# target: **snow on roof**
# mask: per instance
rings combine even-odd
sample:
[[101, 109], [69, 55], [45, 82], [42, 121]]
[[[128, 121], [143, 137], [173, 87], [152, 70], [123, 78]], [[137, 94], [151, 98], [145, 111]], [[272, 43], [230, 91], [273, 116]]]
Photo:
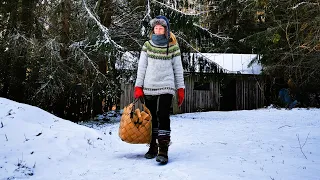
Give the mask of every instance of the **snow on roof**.
[[257, 58], [257, 54], [235, 54], [215, 53], [200, 53], [208, 59], [220, 65], [222, 68], [227, 70], [227, 72], [232, 73], [251, 74], [260, 74], [262, 69], [261, 65], [257, 63], [253, 63], [251, 67], [248, 67], [249, 63], [254, 59]]
[[[262, 69], [261, 65], [257, 63], [253, 63], [251, 67], [248, 67], [249, 63], [254, 59], [257, 58], [257, 54], [237, 54], [215, 53], [200, 53], [196, 55], [199, 56], [203, 56], [207, 59], [212, 62], [214, 62], [220, 66], [221, 68], [225, 69], [227, 73], [253, 74], [260, 74]], [[116, 68], [121, 69], [132, 69], [137, 68], [136, 66], [138, 61], [138, 57], [133, 55], [136, 53], [140, 53], [138, 52], [127, 52], [123, 54], [123, 55], [120, 62], [117, 62]]]

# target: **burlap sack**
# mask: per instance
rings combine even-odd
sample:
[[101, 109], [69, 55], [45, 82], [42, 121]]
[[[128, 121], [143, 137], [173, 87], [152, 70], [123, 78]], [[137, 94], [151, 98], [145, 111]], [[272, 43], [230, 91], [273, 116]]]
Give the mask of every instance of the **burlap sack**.
[[124, 141], [128, 143], [135, 144], [149, 144], [151, 140], [152, 130], [152, 121], [151, 123], [152, 118], [151, 114], [148, 108], [143, 104], [143, 111], [142, 111], [138, 108], [133, 111], [134, 105], [134, 103], [132, 103], [125, 107], [122, 115], [121, 118], [119, 130], [119, 137]]

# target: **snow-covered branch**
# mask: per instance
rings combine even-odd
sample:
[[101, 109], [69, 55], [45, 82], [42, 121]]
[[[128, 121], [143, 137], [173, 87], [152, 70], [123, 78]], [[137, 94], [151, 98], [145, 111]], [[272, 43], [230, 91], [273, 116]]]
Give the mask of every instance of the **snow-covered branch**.
[[302, 5], [306, 5], [315, 6], [319, 6], [320, 4], [318, 3], [305, 2], [301, 2], [299, 3], [293, 7], [291, 8], [294, 10], [301, 6]]
[[207, 32], [212, 36], [210, 37], [214, 37], [225, 40], [232, 40], [232, 38], [228, 37], [224, 37], [210, 32], [208, 29], [204, 28], [199, 25], [194, 23], [193, 25], [197, 27], [202, 29], [203, 30]]
[[151, 19], [150, 11], [151, 13], [150, 6], [150, 0], [147, 0], [147, 5], [146, 10], [147, 8], [146, 14], [143, 19], [144, 20], [147, 18]]
[[191, 14], [185, 13], [181, 11], [171, 7], [171, 6], [165, 4], [156, 0], [152, 0], [153, 3], [156, 3], [167, 8], [177, 12], [184, 15], [189, 16], [199, 16], [200, 14], [199, 13], [193, 14]]
[[[181, 11], [175, 8], [177, 7], [175, 2], [174, 8], [168, 5], [163, 3], [156, 0], [152, 0], [153, 3], [156, 3], [167, 8], [177, 12], [183, 15], [188, 16], [200, 16], [200, 15], [208, 13], [208, 12], [217, 11], [217, 7], [219, 6], [211, 6], [212, 8], [211, 10], [201, 11], [197, 13], [186, 13]], [[147, 11], [148, 12], [147, 14], [150, 18], [150, 7], [149, 0], [148, 0]]]
[[138, 6], [134, 8], [131, 12], [123, 14], [124, 15], [117, 17], [120, 19], [116, 19], [112, 22], [115, 24], [121, 23], [122, 20], [128, 18], [126, 19], [130, 19], [127, 17], [133, 16], [131, 15], [139, 9], [144, 7], [142, 6]]
[[20, 38], [24, 40], [26, 42], [32, 44], [30, 45], [35, 45], [31, 38], [27, 39], [29, 38], [25, 37], [25, 35], [19, 33], [19, 31], [16, 31], [16, 34], [11, 35], [11, 39], [18, 42], [18, 44], [20, 44], [19, 41]]
[[85, 0], [82, 0], [86, 11], [89, 15], [89, 17], [95, 21], [99, 28], [104, 34], [104, 39], [107, 43], [111, 42], [113, 45], [119, 49], [123, 49], [123, 47], [122, 47], [112, 40], [109, 34], [109, 32], [108, 28], [107, 28], [98, 21], [97, 18], [96, 18], [88, 7]]
[[54, 77], [53, 79], [54, 75], [58, 69], [57, 67], [49, 76], [49, 80], [44, 84], [40, 86], [42, 87], [35, 93], [31, 99], [32, 100], [44, 89], [48, 86], [52, 79], [53, 81]]
[[[182, 38], [178, 36], [176, 37], [178, 38], [183, 41], [184, 41], [185, 44], [191, 48], [196, 52], [198, 52], [196, 53], [202, 55], [200, 56], [204, 56], [204, 55], [190, 44], [185, 40]], [[221, 66], [218, 64], [214, 62], [213, 63], [220, 69], [227, 70], [225, 69]]]
[[96, 65], [88, 56], [81, 48], [78, 48], [79, 51], [82, 52], [85, 57], [88, 61], [89, 63], [90, 61], [90, 63], [97, 73], [101, 75], [106, 79], [108, 79], [106, 76], [97, 69]]

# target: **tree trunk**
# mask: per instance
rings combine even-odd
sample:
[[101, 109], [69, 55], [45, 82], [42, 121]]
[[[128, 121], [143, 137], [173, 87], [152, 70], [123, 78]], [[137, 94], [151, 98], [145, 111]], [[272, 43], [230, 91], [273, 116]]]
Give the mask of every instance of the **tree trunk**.
[[[1, 95], [2, 96], [6, 98], [9, 98], [9, 93], [11, 78], [11, 63], [12, 65], [11, 55], [10, 51], [6, 51], [5, 53], [4, 51], [3, 59], [4, 63], [2, 64], [3, 66], [3, 87]], [[18, 13], [17, 8], [18, 10], [18, 2], [16, 1], [10, 1], [6, 2], [7, 7], [5, 12], [10, 14], [9, 17], [8, 24], [6, 28], [7, 30], [5, 35], [4, 36], [4, 37], [8, 37], [10, 33], [12, 33], [17, 27]]]
[[69, 37], [70, 33], [70, 24], [71, 8], [71, 1], [69, 0], [63, 0], [61, 3], [62, 10], [61, 21], [62, 25], [61, 38], [60, 55], [63, 60], [66, 60], [68, 57], [68, 48], [70, 41]]
[[[112, 17], [114, 13], [113, 8], [112, 0], [100, 0], [98, 3], [97, 11], [100, 18], [101, 22], [105, 27], [109, 28], [112, 22]], [[115, 77], [114, 71], [115, 67], [115, 58], [113, 58], [106, 53], [98, 57], [98, 63], [99, 69], [102, 73], [107, 74], [108, 74], [111, 79], [110, 81], [114, 81]], [[102, 99], [98, 99], [94, 100], [93, 107], [94, 112], [98, 112], [98, 113], [102, 112], [102, 105], [103, 97]], [[110, 102], [112, 98], [105, 97], [106, 104], [113, 104], [113, 102]]]
[[[70, 26], [71, 6], [71, 0], [62, 0], [61, 4], [60, 21], [61, 25], [60, 44], [60, 56], [62, 60], [64, 60], [65, 65], [70, 68], [71, 64], [68, 60], [69, 54], [68, 46], [69, 48], [70, 41], [69, 37], [70, 33]], [[60, 117], [64, 117], [65, 113], [64, 112], [67, 105], [68, 99], [69, 101], [70, 96], [66, 90], [64, 90], [57, 99], [55, 103], [56, 103], [53, 110], [54, 114], [58, 114]], [[71, 103], [69, 106], [73, 105], [71, 101]]]
[[[25, 93], [26, 87], [25, 89], [26, 81], [26, 65], [28, 60], [27, 53], [27, 47], [23, 47], [26, 42], [22, 42], [21, 46], [16, 47], [21, 49], [20, 51], [12, 50], [9, 51], [8, 58], [5, 64], [8, 66], [6, 75], [3, 89], [4, 96], [19, 102], [25, 102]], [[10, 13], [8, 29], [9, 29], [8, 33], [15, 34], [14, 30], [18, 29], [18, 32], [24, 36], [28, 39], [31, 37], [33, 26], [34, 18], [33, 14], [34, 6], [35, 5], [34, 0], [22, 0], [21, 2], [14, 1], [10, 2], [8, 8]], [[22, 9], [20, 15], [18, 9]], [[21, 26], [18, 26], [20, 21]], [[12, 58], [11, 55], [15, 52]]]
[[[105, 27], [109, 28], [112, 22], [112, 20], [111, 18], [114, 12], [113, 11], [113, 7], [112, 0], [99, 0], [98, 2], [98, 6], [97, 8], [99, 17], [100, 17], [101, 22]], [[106, 55], [101, 55], [103, 56], [99, 56], [99, 71], [100, 69], [102, 73], [106, 73], [106, 71], [113, 68], [114, 67], [108, 67], [110, 68], [106, 67], [110, 65], [107, 64], [108, 58], [107, 60], [108, 56]]]
[[98, 13], [101, 20], [101, 23], [108, 28], [109, 27], [110, 27], [112, 20], [111, 18], [114, 13], [113, 11], [113, 7], [112, 0], [102, 0], [102, 3], [101, 1], [100, 6], [98, 10]]
[[[22, 47], [22, 48], [19, 54], [17, 54], [18, 58], [17, 59], [12, 66], [13, 66], [13, 68], [14, 72], [12, 72], [12, 76], [14, 76], [14, 80], [11, 84], [10, 93], [14, 100], [18, 101], [19, 102], [25, 102], [26, 84], [26, 70], [28, 61], [27, 48], [28, 47]], [[21, 12], [20, 17], [21, 23], [20, 32], [23, 32], [23, 35], [28, 39], [30, 39], [32, 35], [33, 30], [34, 18], [34, 12], [33, 12], [35, 3], [34, 0], [23, 0], [21, 6]], [[27, 43], [22, 43], [25, 44]]]

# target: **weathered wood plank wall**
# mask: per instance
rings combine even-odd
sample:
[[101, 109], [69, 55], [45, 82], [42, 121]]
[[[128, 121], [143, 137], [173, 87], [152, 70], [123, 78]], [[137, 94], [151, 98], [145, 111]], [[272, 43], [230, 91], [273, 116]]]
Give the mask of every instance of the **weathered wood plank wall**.
[[247, 109], [247, 110], [251, 109], [255, 109], [263, 107], [265, 102], [264, 92], [265, 90], [265, 80], [260, 76], [255, 76], [251, 75], [253, 76], [241, 76], [237, 77], [236, 82], [236, 95], [237, 99], [236, 100], [236, 104], [237, 110], [242, 110]]
[[[187, 113], [192, 112], [194, 112], [206, 110], [218, 110], [221, 108], [219, 107], [220, 101], [219, 103], [220, 86], [219, 82], [216, 76], [213, 74], [202, 75], [198, 74], [189, 74], [185, 75], [185, 87], [186, 85], [185, 94], [185, 98], [184, 102], [181, 107], [181, 112]], [[209, 90], [195, 90], [195, 83], [198, 82], [198, 84], [204, 83], [208, 83], [209, 85]]]
[[[173, 113], [185, 113], [202, 111], [215, 110], [221, 110], [221, 94], [223, 94], [221, 86], [224, 83], [235, 83], [235, 85], [229, 87], [236, 87], [230, 90], [235, 94], [235, 98], [230, 100], [234, 102], [235, 106], [233, 110], [257, 109], [263, 107], [265, 102], [264, 92], [266, 83], [264, 77], [257, 75], [229, 74], [207, 74], [191, 73], [189, 74], [185, 74], [185, 97], [184, 102], [180, 108], [177, 107], [176, 102], [176, 98], [173, 99]], [[120, 109], [127, 105], [133, 101], [134, 85], [133, 83], [129, 84], [122, 84], [121, 88], [123, 91], [120, 101]], [[206, 84], [206, 88], [200, 89], [195, 87], [199, 85]]]
[[[122, 83], [121, 86], [121, 90], [124, 92], [121, 94], [120, 101], [120, 109], [121, 109], [133, 102], [134, 102], [135, 98], [134, 100], [134, 83]], [[140, 101], [138, 101], [135, 105], [135, 106], [140, 108], [141, 109], [142, 109], [142, 105]]]

